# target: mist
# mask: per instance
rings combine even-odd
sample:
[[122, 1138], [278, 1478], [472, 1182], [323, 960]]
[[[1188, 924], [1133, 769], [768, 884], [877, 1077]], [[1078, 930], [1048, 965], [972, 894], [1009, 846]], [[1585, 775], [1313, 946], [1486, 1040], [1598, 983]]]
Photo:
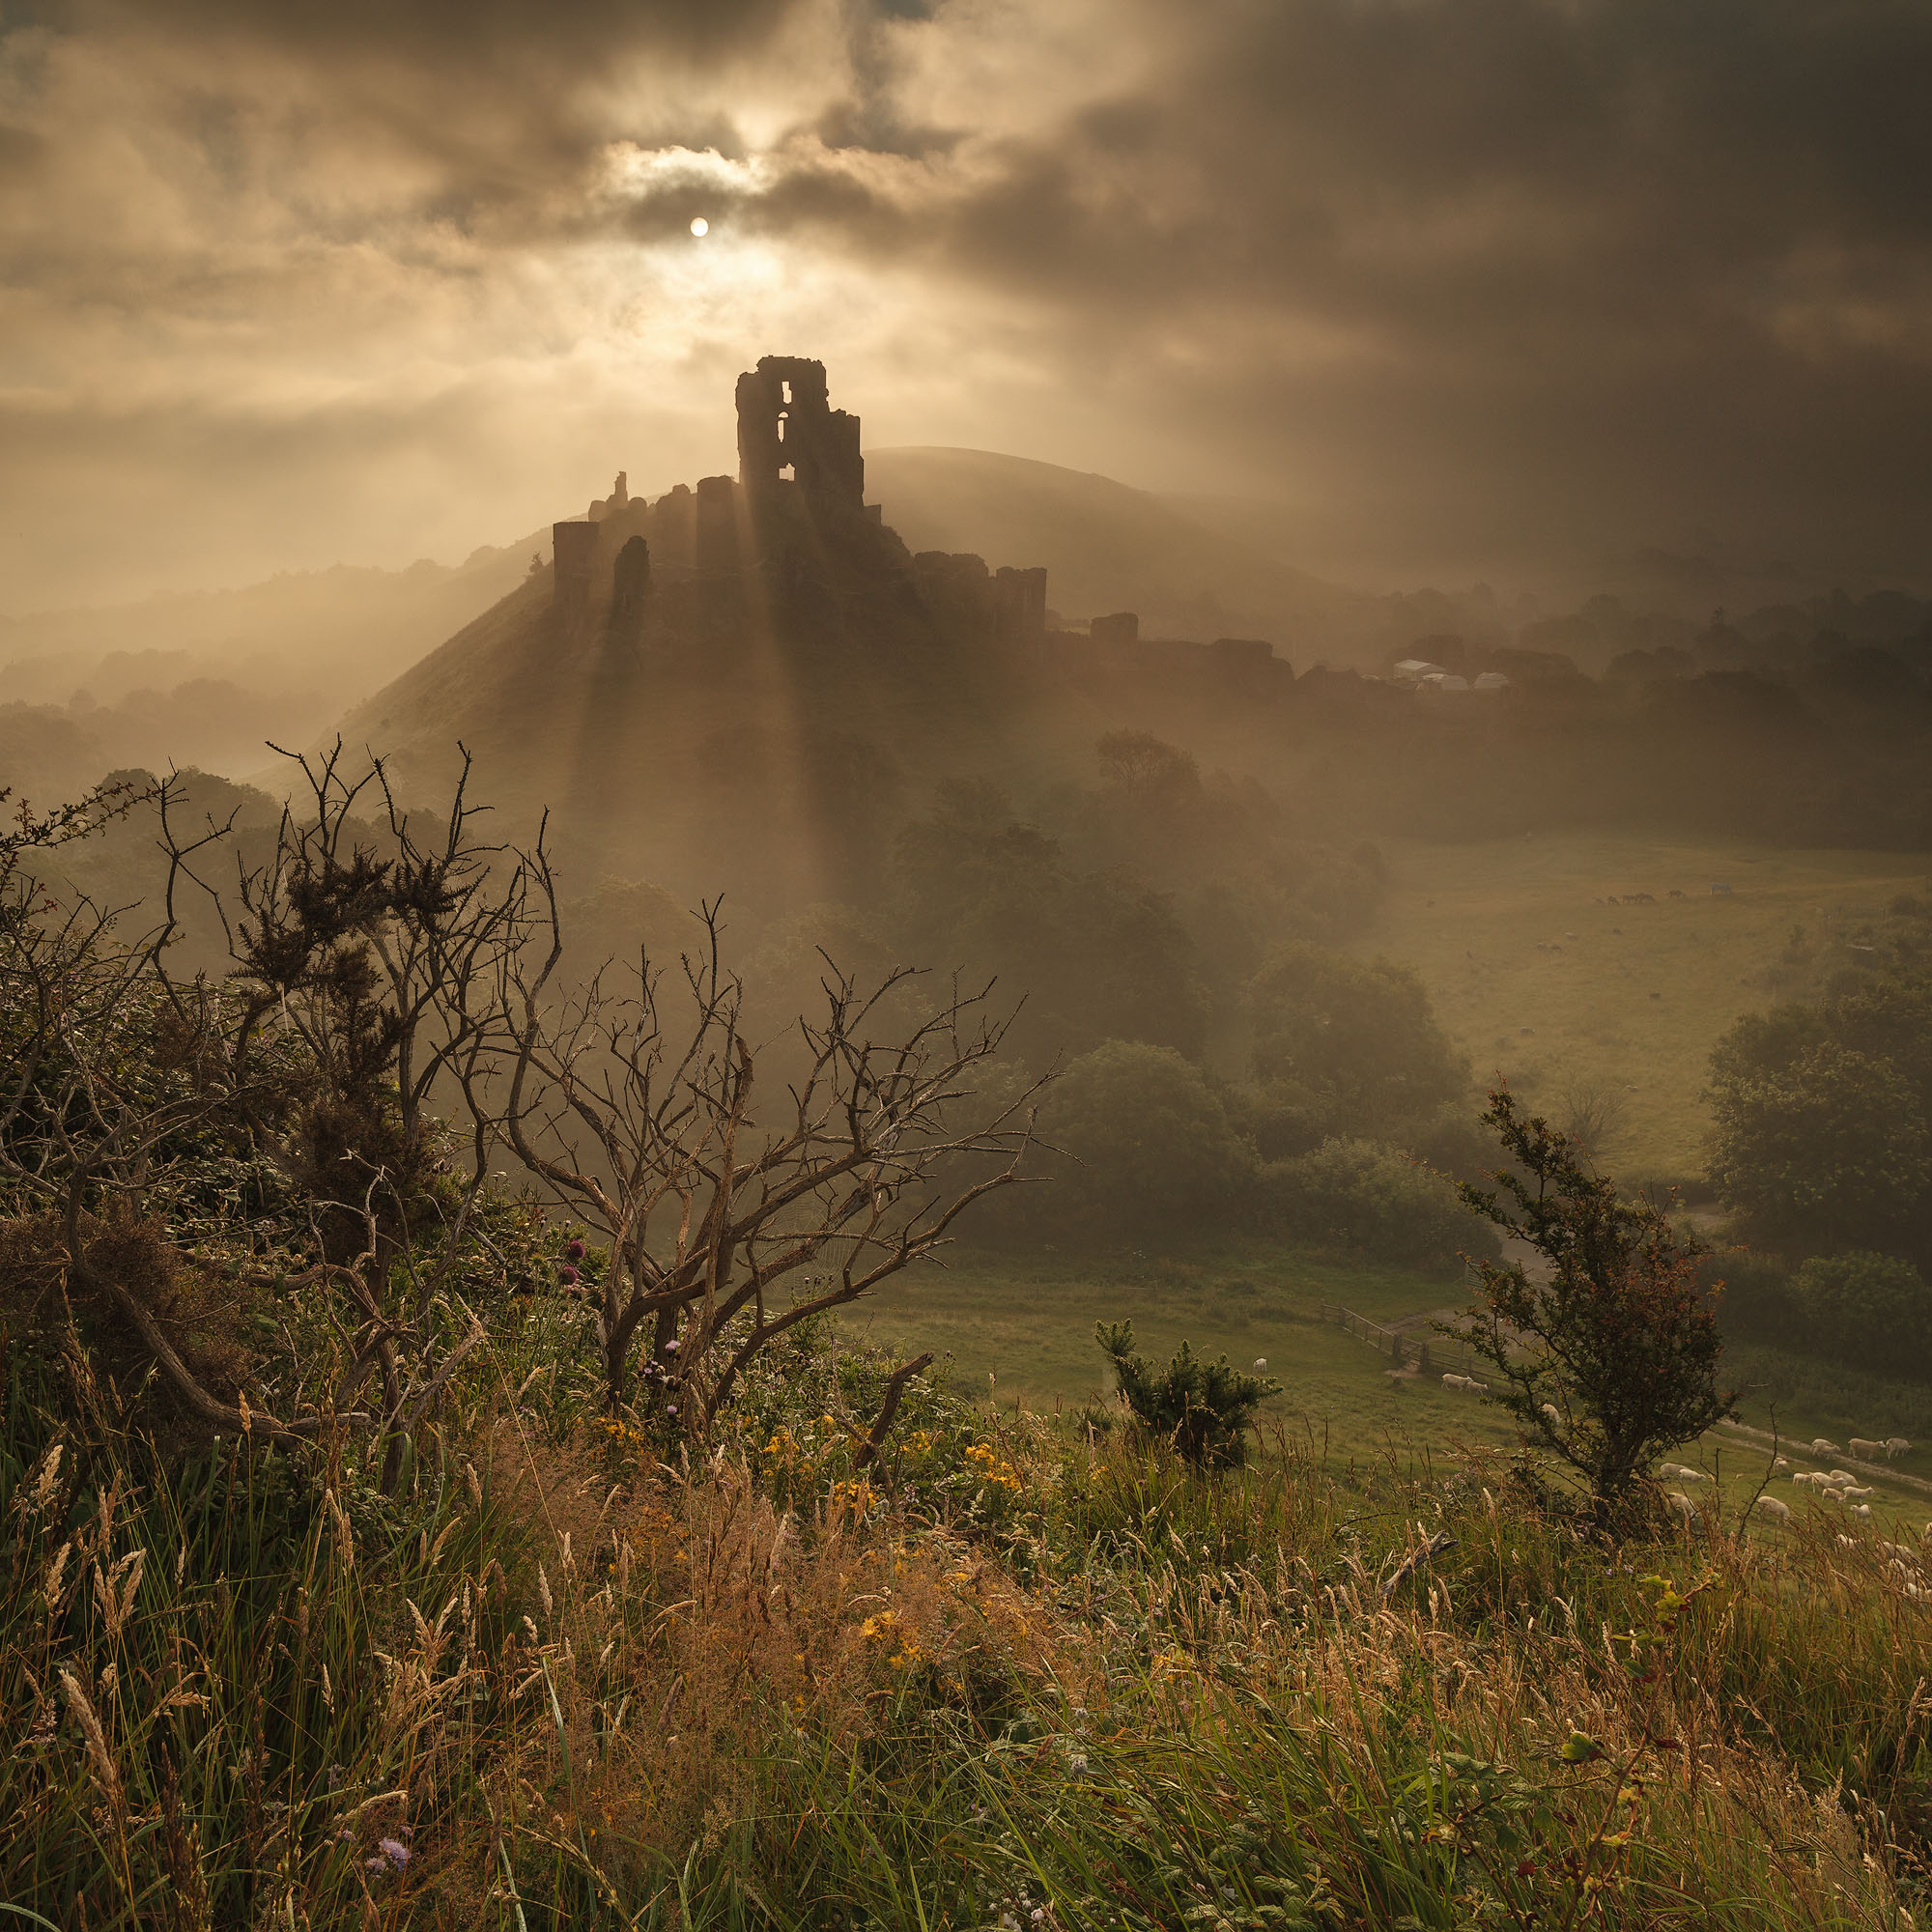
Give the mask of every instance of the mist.
[[1151, 8], [755, 0], [722, 7], [258, 8], [57, 0], [10, 13], [0, 42], [0, 203], [9, 371], [0, 399], [0, 608], [18, 613], [252, 582], [279, 571], [456, 561], [565, 513], [620, 467], [647, 493], [732, 466], [716, 400], [759, 354], [795, 345], [828, 360], [877, 446], [947, 444], [1036, 458], [1152, 491], [1259, 499], [1286, 560], [1376, 592], [1489, 581], [1502, 591], [1624, 568], [1643, 553], [1854, 590], [1924, 582], [1929, 154], [1917, 90], [1932, 60], [1924, 10], [1894, 0], [1684, 10], [1488, 0], [1479, 5]]

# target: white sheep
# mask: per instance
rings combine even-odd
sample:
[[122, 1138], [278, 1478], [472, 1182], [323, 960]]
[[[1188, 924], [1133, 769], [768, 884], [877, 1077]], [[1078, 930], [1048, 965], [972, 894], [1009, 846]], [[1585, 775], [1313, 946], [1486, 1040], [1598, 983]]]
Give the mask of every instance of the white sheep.
[[1875, 1458], [1884, 1453], [1884, 1444], [1882, 1440], [1854, 1437], [1849, 1438], [1849, 1452], [1853, 1457], [1867, 1460]]
[[1553, 1429], [1560, 1429], [1562, 1425], [1562, 1414], [1554, 1404], [1547, 1402], [1540, 1406], [1540, 1410], [1549, 1423]]
[[1850, 1514], [1862, 1520], [1870, 1520], [1872, 1513], [1871, 1506], [1867, 1503], [1855, 1503], [1850, 1506]]
[[1884, 1445], [1888, 1461], [1900, 1454], [1908, 1452], [1914, 1446], [1905, 1438], [1895, 1436], [1887, 1439]]
[[1452, 1390], [1465, 1390], [1474, 1387], [1472, 1378], [1463, 1375], [1454, 1373], [1445, 1373], [1441, 1378], [1443, 1385]]
[[1826, 1438], [1814, 1438], [1808, 1446], [1813, 1454], [1817, 1455], [1841, 1453], [1836, 1444]]
[[1852, 1472], [1839, 1468], [1833, 1468], [1826, 1479], [1829, 1484], [1842, 1488], [1855, 1485], [1858, 1477]]
[[1254, 1372], [1258, 1374], [1265, 1374], [1267, 1367], [1267, 1358], [1264, 1356], [1254, 1359]]
[[1861, 1487], [1854, 1485], [1840, 1486], [1839, 1492], [1841, 1496], [1847, 1499], [1866, 1497], [1876, 1492], [1872, 1486]]
[[1881, 1552], [1894, 1562], [1918, 1567], [1920, 1560], [1917, 1552], [1906, 1546], [1882, 1541], [1879, 1546]]
[[1797, 1485], [1818, 1487], [1827, 1485], [1828, 1480], [1821, 1472], [1811, 1471], [1801, 1471], [1793, 1474], [1790, 1480]]
[[1660, 1474], [1663, 1477], [1690, 1483], [1705, 1483], [1713, 1480], [1708, 1473], [1688, 1465], [1670, 1463], [1660, 1463]]
[[1685, 1517], [1687, 1523], [1696, 1519], [1698, 1512], [1696, 1505], [1679, 1491], [1666, 1492], [1666, 1500]]
[[1788, 1458], [1780, 1455], [1776, 1458], [1774, 1463], [1774, 1470], [1789, 1469], [1790, 1462]]
[[1789, 1520], [1792, 1515], [1790, 1506], [1778, 1498], [1767, 1494], [1758, 1496], [1755, 1506], [1776, 1520]]

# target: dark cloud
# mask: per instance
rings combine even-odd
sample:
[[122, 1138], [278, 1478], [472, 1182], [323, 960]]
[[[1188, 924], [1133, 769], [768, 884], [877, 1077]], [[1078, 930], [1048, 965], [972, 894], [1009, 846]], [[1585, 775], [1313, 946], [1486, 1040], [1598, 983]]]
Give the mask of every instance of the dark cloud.
[[[976, 441], [1133, 476], [1278, 493], [1331, 554], [1402, 569], [1722, 538], [1881, 573], [1920, 566], [1932, 429], [1932, 13], [1918, 0], [1217, 0], [1183, 10], [1157, 0], [581, 0], [576, 4], [73, 0], [0, 30], [0, 318], [11, 345], [8, 396], [36, 422], [122, 420], [159, 471], [203, 416], [263, 423], [263, 446], [340, 489], [359, 449], [439, 473], [464, 409], [475, 474], [563, 470], [569, 452], [504, 441], [606, 413], [661, 424], [666, 452], [700, 444], [743, 357], [775, 347], [827, 354], [844, 394], [906, 439]], [[32, 554], [35, 491], [13, 496]], [[688, 240], [696, 214], [713, 225], [709, 254]]]

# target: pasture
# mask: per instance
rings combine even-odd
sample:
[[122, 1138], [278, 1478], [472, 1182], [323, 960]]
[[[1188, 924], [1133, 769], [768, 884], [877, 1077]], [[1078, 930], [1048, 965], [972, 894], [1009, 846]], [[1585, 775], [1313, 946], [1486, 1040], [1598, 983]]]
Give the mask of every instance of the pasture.
[[[1615, 1170], [1642, 1178], [1700, 1175], [1708, 1119], [1700, 1096], [1711, 1046], [1738, 1015], [1808, 991], [1834, 969], [1854, 963], [1861, 926], [1899, 893], [1923, 888], [1924, 861], [1910, 854], [1767, 849], [1740, 844], [1692, 844], [1629, 835], [1543, 836], [1470, 845], [1387, 844], [1392, 887], [1373, 928], [1350, 950], [1412, 964], [1422, 976], [1443, 1027], [1486, 1083], [1499, 1073], [1527, 1099], [1553, 1112], [1570, 1087], [1605, 1088], [1621, 1098], [1625, 1121], [1603, 1154]], [[1644, 891], [1655, 902], [1606, 904]]]
[[[1241, 1368], [1262, 1356], [1285, 1392], [1265, 1412], [1330, 1463], [1411, 1463], [1513, 1447], [1514, 1424], [1490, 1405], [1445, 1388], [1437, 1376], [1391, 1375], [1389, 1358], [1322, 1316], [1335, 1303], [1387, 1325], [1414, 1322], [1428, 1335], [1427, 1316], [1463, 1307], [1467, 1292], [1459, 1274], [1427, 1274], [1254, 1242], [1183, 1258], [1130, 1250], [1112, 1255], [957, 1248], [945, 1267], [916, 1269], [846, 1316], [843, 1332], [910, 1353], [938, 1353], [959, 1393], [1006, 1407], [1051, 1412], [1076, 1407], [1104, 1394], [1106, 1377], [1093, 1335], [1096, 1321], [1132, 1320], [1140, 1352], [1165, 1359], [1183, 1339], [1207, 1357], [1224, 1352]], [[1932, 1433], [1850, 1378], [1805, 1374], [1805, 1365], [1753, 1349], [1737, 1355], [1730, 1378], [1745, 1388], [1740, 1430], [1720, 1427], [1675, 1458], [1712, 1473], [1714, 1485], [1683, 1485], [1688, 1493], [1746, 1504], [1764, 1477], [1770, 1452], [1758, 1435], [1776, 1426], [1795, 1472], [1847, 1466], [1845, 1454], [1813, 1454], [1800, 1445], [1824, 1437], [1842, 1445], [1863, 1432], [1905, 1434], [1916, 1445], [1882, 1474], [1861, 1474], [1876, 1522], [1894, 1529], [1931, 1520]], [[1780, 1471], [1768, 1492], [1804, 1512], [1828, 1507]], [[1890, 1390], [1892, 1399], [1919, 1411], [1925, 1391]]]

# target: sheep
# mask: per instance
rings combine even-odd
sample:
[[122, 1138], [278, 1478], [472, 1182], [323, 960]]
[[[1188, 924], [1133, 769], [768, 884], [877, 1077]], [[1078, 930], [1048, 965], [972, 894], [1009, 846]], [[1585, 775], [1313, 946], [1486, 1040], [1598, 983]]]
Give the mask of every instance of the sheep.
[[1920, 1560], [1917, 1552], [1906, 1546], [1882, 1541], [1879, 1546], [1880, 1551], [1894, 1562], [1918, 1567]]
[[1833, 1468], [1826, 1480], [1833, 1485], [1844, 1487], [1856, 1484], [1858, 1478], [1853, 1472], [1840, 1468]]
[[1850, 1513], [1862, 1520], [1870, 1520], [1872, 1513], [1871, 1505], [1867, 1503], [1855, 1503], [1850, 1506]]
[[1808, 1446], [1813, 1455], [1833, 1454], [1841, 1453], [1836, 1444], [1826, 1438], [1814, 1438]]
[[1888, 1462], [1899, 1454], [1909, 1452], [1913, 1445], [1905, 1438], [1895, 1436], [1887, 1439], [1884, 1445]]
[[1870, 1460], [1883, 1455], [1885, 1446], [1882, 1440], [1854, 1437], [1849, 1438], [1848, 1448], [1851, 1455], [1856, 1458]]
[[1876, 1492], [1872, 1487], [1860, 1487], [1849, 1485], [1839, 1487], [1839, 1494], [1846, 1499], [1866, 1497]]
[[1780, 1455], [1776, 1458], [1773, 1465], [1775, 1470], [1779, 1470], [1789, 1468], [1790, 1463], [1788, 1458]]
[[1473, 1379], [1463, 1375], [1453, 1373], [1445, 1373], [1441, 1378], [1443, 1385], [1450, 1390], [1464, 1390], [1473, 1387]]
[[1767, 1494], [1758, 1496], [1755, 1506], [1776, 1520], [1790, 1520], [1792, 1513], [1790, 1506], [1780, 1499]]
[[1256, 1374], [1264, 1374], [1267, 1369], [1267, 1358], [1264, 1356], [1255, 1358], [1253, 1367]]
[[1553, 1403], [1546, 1402], [1540, 1406], [1540, 1410], [1553, 1429], [1560, 1429], [1563, 1425], [1562, 1413]]
[[1683, 1515], [1688, 1523], [1696, 1519], [1699, 1513], [1695, 1504], [1679, 1491], [1666, 1492], [1666, 1500]]
[[1704, 1483], [1712, 1480], [1709, 1474], [1690, 1466], [1672, 1463], [1660, 1463], [1660, 1474], [1664, 1477], [1690, 1483]]

